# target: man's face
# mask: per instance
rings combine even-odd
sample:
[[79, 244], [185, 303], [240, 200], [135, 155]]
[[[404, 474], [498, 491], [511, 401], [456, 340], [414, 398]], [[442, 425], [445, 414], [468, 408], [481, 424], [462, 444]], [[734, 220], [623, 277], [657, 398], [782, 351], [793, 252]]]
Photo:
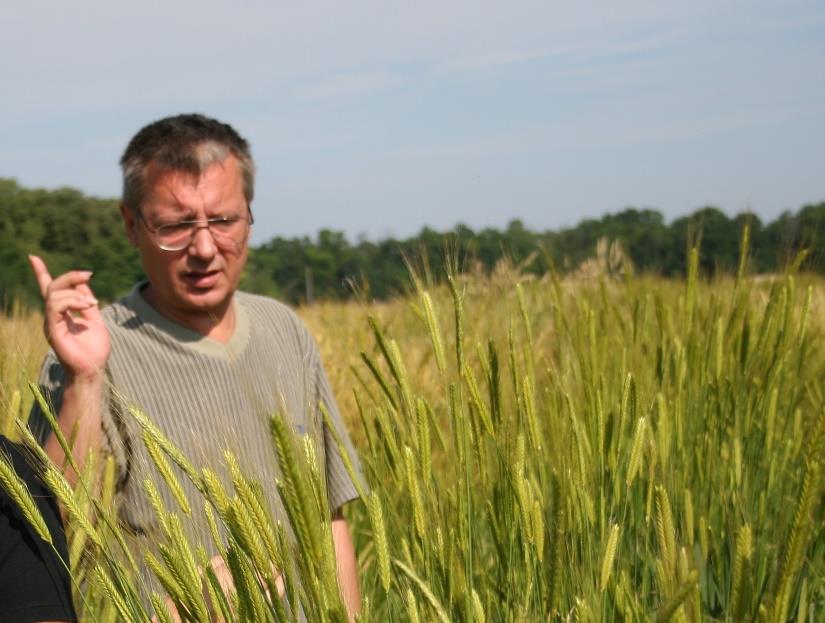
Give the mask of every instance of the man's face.
[[199, 177], [177, 171], [149, 171], [146, 197], [141, 208], [142, 219], [127, 209], [123, 212], [130, 238], [139, 251], [150, 285], [145, 293], [149, 301], [162, 313], [179, 321], [205, 314], [216, 314], [219, 319], [225, 312], [238, 285], [248, 252], [246, 236], [236, 245], [217, 241], [207, 227], [197, 229], [190, 243], [181, 251], [166, 251], [158, 247], [150, 230], [181, 221], [205, 221], [210, 218], [249, 217], [238, 160], [230, 155], [224, 161], [210, 165]]

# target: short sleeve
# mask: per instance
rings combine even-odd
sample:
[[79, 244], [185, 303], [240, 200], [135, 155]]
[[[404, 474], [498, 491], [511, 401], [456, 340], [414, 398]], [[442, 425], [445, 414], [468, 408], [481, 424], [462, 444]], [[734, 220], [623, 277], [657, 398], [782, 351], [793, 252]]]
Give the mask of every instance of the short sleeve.
[[[44, 359], [38, 379], [38, 387], [49, 407], [56, 416], [62, 403], [63, 388], [65, 372], [51, 349]], [[28, 426], [33, 435], [41, 445], [44, 445], [51, 432], [51, 427], [40, 406], [39, 401], [35, 400], [29, 415]]]
[[327, 491], [330, 510], [334, 512], [348, 502], [358, 498], [359, 493], [348, 471], [338, 443], [336, 437], [340, 440], [363, 490], [367, 489], [357, 455], [343, 422], [327, 377], [318, 357], [315, 377], [317, 391], [318, 409], [322, 403], [326, 409], [334, 429], [334, 433], [329, 428], [319, 412], [319, 416], [323, 423], [323, 434], [326, 458], [326, 471]]

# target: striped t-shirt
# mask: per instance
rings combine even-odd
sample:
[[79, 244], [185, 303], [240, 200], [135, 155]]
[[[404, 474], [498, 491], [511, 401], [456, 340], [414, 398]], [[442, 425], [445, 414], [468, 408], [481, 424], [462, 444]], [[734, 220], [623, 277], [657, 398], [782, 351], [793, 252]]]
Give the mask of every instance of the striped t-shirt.
[[[122, 300], [104, 309], [103, 315], [111, 337], [112, 348], [106, 371], [109, 385], [102, 417], [102, 447], [114, 456], [118, 469], [119, 517], [137, 533], [150, 537], [155, 529], [154, 514], [144, 492], [143, 480], [148, 476], [159, 482], [142, 440], [141, 426], [127, 411], [131, 405], [145, 412], [197, 467], [208, 466], [218, 473], [229, 491], [230, 483], [223, 453], [228, 449], [235, 454], [244, 473], [260, 483], [275, 519], [288, 522], [275, 486], [279, 471], [268, 419], [274, 415], [285, 418], [298, 436], [309, 436], [325, 472], [329, 506], [332, 511], [358, 495], [346, 470], [335, 440], [323, 421], [319, 404], [324, 403], [357, 471], [358, 461], [342, 421], [315, 343], [302, 321], [287, 306], [268, 298], [236, 291], [234, 298], [237, 325], [228, 343], [212, 340], [166, 319], [145, 301], [139, 290], [146, 284], [139, 284]], [[51, 351], [45, 359], [39, 382], [57, 412], [61, 405], [63, 370]], [[208, 526], [200, 513], [194, 513], [186, 532], [209, 549]], [[192, 483], [177, 471], [194, 509], [204, 506]], [[29, 426], [44, 439], [47, 433], [42, 417], [35, 407]], [[176, 506], [165, 487], [159, 487], [169, 508]]]

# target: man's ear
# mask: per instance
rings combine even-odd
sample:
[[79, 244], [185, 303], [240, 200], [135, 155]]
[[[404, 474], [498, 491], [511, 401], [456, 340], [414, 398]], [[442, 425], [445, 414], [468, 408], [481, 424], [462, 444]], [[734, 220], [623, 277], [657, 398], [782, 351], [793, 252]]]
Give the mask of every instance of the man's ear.
[[120, 203], [119, 207], [121, 215], [123, 219], [126, 234], [129, 242], [133, 247], [137, 247], [137, 234], [136, 230], [137, 226], [137, 217], [133, 211], [124, 204]]

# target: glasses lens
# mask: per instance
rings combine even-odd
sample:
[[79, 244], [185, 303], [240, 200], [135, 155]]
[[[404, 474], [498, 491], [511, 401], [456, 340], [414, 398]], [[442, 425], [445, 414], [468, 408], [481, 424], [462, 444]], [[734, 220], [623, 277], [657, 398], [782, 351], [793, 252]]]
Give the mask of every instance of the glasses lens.
[[169, 250], [179, 250], [186, 247], [191, 239], [195, 231], [194, 223], [188, 222], [181, 222], [159, 226], [156, 231], [156, 236], [158, 244], [161, 248]]
[[208, 222], [210, 231], [214, 234], [230, 237], [241, 236], [243, 235], [245, 227], [245, 220], [238, 217], [229, 218], [211, 219]]
[[248, 231], [248, 222], [245, 218], [238, 217], [211, 219], [207, 223], [216, 243], [227, 246], [240, 244], [245, 238]]

